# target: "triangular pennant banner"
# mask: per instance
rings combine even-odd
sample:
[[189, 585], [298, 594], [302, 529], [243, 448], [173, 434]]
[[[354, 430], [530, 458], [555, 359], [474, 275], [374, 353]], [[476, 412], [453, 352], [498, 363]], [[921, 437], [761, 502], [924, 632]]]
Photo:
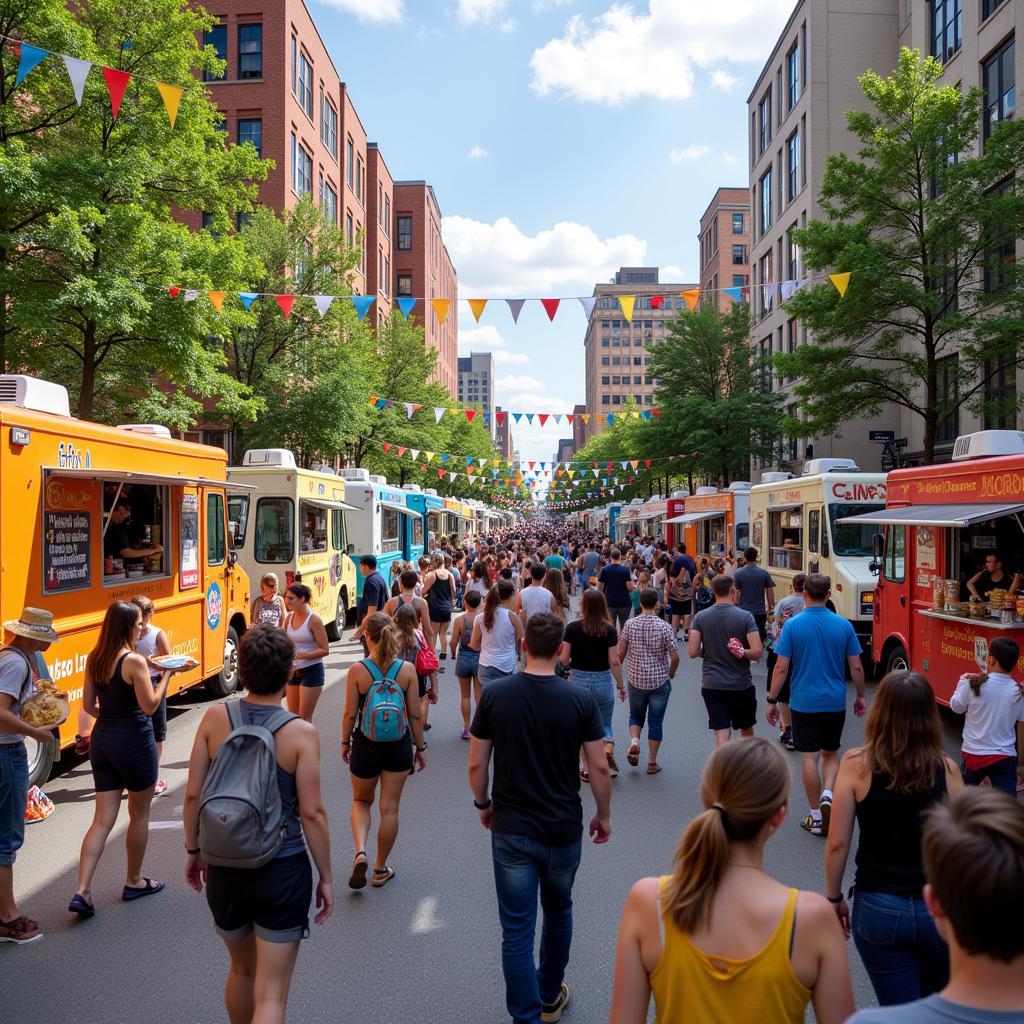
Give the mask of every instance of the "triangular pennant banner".
[[560, 303], [560, 299], [556, 298], [540, 299], [543, 307], [548, 316], [549, 321], [553, 321], [555, 315]]
[[416, 449], [411, 449], [411, 457], [413, 461], [417, 461], [420, 454], [420, 450]]
[[384, 453], [389, 453], [393, 445], [390, 443], [384, 443], [383, 447]]
[[522, 308], [524, 304], [525, 300], [521, 299], [507, 299], [506, 301], [514, 322], [517, 323]]
[[21, 42], [20, 47], [20, 57], [16, 77], [15, 86], [19, 85], [22, 81], [43, 59], [49, 55], [49, 51]]
[[435, 299], [431, 299], [431, 304], [438, 320], [439, 324], [443, 325], [447, 317], [451, 301], [448, 299]]
[[586, 297], [579, 297], [578, 300], [580, 303], [588, 320], [589, 320], [593, 312], [594, 307], [596, 303], [596, 296], [588, 296]]
[[568, 424], [572, 425], [574, 418], [574, 414], [565, 414], [565, 418]]
[[276, 295], [275, 300], [286, 318], [290, 317], [296, 296], [294, 295]]
[[64, 55], [63, 59], [73, 90], [77, 104], [81, 106], [83, 99], [85, 83], [92, 66], [92, 62]]
[[468, 423], [472, 423], [473, 420], [477, 413], [477, 410], [471, 409], [465, 410], [465, 415]]
[[531, 425], [533, 424], [534, 414], [532, 413], [527, 413], [526, 416], [527, 419], [529, 424]]
[[183, 93], [183, 87], [160, 82], [155, 82], [156, 86], [163, 100], [168, 116], [171, 128], [173, 129], [178, 111], [181, 97]]
[[424, 452], [424, 456], [428, 465], [432, 461], [436, 453], [432, 452]]
[[478, 323], [487, 304], [488, 300], [484, 299], [470, 299], [468, 301], [475, 320]]
[[398, 458], [402, 458], [408, 450], [408, 448], [399, 446], [397, 449], [397, 454]]
[[496, 418], [499, 425], [504, 423], [506, 415], [505, 411], [498, 410], [496, 413]]
[[193, 301], [197, 299], [200, 293], [199, 289], [187, 289], [184, 295], [185, 301], [189, 302]]
[[514, 420], [517, 424], [521, 421], [523, 414], [519, 412], [512, 412], [512, 416]]
[[246, 310], [250, 309], [254, 301], [259, 297], [259, 293], [247, 293], [243, 292], [239, 294], [240, 300]]
[[417, 299], [410, 297], [401, 297], [396, 300], [400, 311], [404, 319], [408, 318], [409, 314], [415, 306]]
[[407, 413], [407, 419], [411, 419], [416, 409], [416, 405], [413, 403], [407, 403], [402, 403]]
[[102, 72], [106, 82], [110, 99], [113, 118], [117, 119], [124, 93], [132, 76], [127, 72], [103, 66]]
[[636, 295], [620, 295], [617, 300], [626, 319], [631, 321], [636, 299]]
[[435, 422], [440, 423], [441, 419], [446, 414], [447, 409], [443, 407], [434, 407], [433, 411], [435, 416]]
[[700, 295], [699, 289], [689, 289], [680, 293], [691, 312], [694, 311]]
[[655, 295], [650, 298], [651, 308], [654, 309], [660, 309], [663, 307], [665, 299], [664, 295]]
[[829, 275], [829, 281], [835, 286], [841, 297], [845, 297], [850, 281], [851, 275], [850, 271], [843, 273], [837, 273]]
[[334, 297], [330, 295], [315, 295], [314, 298], [315, 304], [319, 314], [321, 317], [325, 315], [329, 309], [333, 301]]
[[208, 293], [209, 299], [219, 313], [221, 311], [226, 293], [225, 291], [218, 291], [210, 290]]
[[363, 320], [375, 300], [375, 296], [368, 296], [352, 295], [351, 299], [359, 320]]
[[722, 292], [735, 302], [741, 301], [743, 288], [739, 287], [731, 287], [722, 289]]
[[584, 423], [589, 423], [592, 415], [591, 413], [584, 413], [579, 415], [581, 415]]
[[[545, 425], [548, 418], [549, 418], [549, 414], [537, 414], [541, 426]], [[543, 462], [542, 464], [541, 464], [543, 469]]]

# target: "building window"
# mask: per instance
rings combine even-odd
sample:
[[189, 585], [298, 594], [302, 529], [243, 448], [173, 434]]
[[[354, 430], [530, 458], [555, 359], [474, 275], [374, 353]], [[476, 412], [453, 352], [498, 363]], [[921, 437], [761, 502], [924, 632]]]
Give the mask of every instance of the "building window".
[[797, 280], [800, 275], [799, 247], [795, 241], [794, 237], [795, 223], [787, 232], [786, 240], [787, 248], [787, 280]]
[[[955, 401], [958, 391], [957, 369], [958, 361], [958, 354], [953, 354], [936, 362], [937, 382], [937, 390], [940, 395], [952, 395]], [[935, 444], [952, 444], [960, 434], [959, 408], [957, 407], [938, 423], [936, 431]]]
[[[1016, 241], [1012, 232], [1003, 231], [995, 236], [993, 243], [986, 250], [986, 263], [984, 271], [984, 290], [989, 293], [1002, 291], [1008, 286], [1010, 276], [1008, 267], [1016, 262]], [[999, 193], [1005, 193], [1013, 186], [1012, 178], [992, 191]]]
[[397, 251], [412, 251], [412, 216], [397, 216]]
[[337, 225], [337, 192], [328, 181], [322, 184], [320, 200], [321, 208], [327, 220], [333, 225]]
[[348, 137], [346, 145], [346, 178], [348, 186], [352, 189], [354, 177], [354, 148], [352, 139]]
[[203, 211], [201, 225], [204, 230], [212, 228], [214, 221], [214, 216], [211, 212]]
[[745, 287], [748, 282], [748, 277], [744, 274], [732, 274], [732, 287]]
[[931, 20], [932, 55], [944, 62], [952, 58], [960, 49], [962, 40], [962, 0], [932, 0], [930, 12]]
[[982, 13], [982, 20], [986, 19], [992, 15], [995, 11], [1005, 3], [1005, 0], [983, 0]]
[[239, 119], [237, 123], [237, 141], [239, 145], [250, 144], [255, 148], [258, 155], [262, 157], [262, 119]]
[[799, 190], [800, 144], [800, 135], [799, 130], [791, 135], [787, 141], [787, 198], [790, 202], [795, 198]]
[[764, 153], [772, 138], [771, 109], [771, 89], [769, 88], [759, 105], [758, 120], [759, 155]]
[[385, 195], [384, 198], [384, 215], [382, 225], [383, 231], [386, 236], [389, 234], [391, 218], [391, 205], [390, 198]]
[[[204, 47], [212, 47], [218, 59], [226, 62], [227, 56], [227, 26], [222, 24], [214, 26], [204, 32]], [[224, 70], [219, 73], [204, 71], [203, 77], [205, 81], [223, 81], [226, 77], [226, 63]]]
[[313, 195], [313, 162], [311, 156], [302, 145], [297, 143], [296, 136], [292, 132], [291, 139], [291, 145], [293, 160], [293, 174], [292, 191], [299, 195]]
[[1011, 39], [990, 58], [984, 62], [983, 69], [984, 103], [984, 140], [988, 139], [997, 124], [1002, 121], [1012, 119], [1015, 108], [1015, 41]]
[[745, 265], [747, 261], [747, 247], [743, 244], [732, 244], [732, 261], [733, 265]]
[[745, 215], [741, 212], [732, 214], [732, 233], [735, 235], [743, 235], [745, 232]]
[[356, 165], [356, 172], [355, 193], [360, 202], [365, 202], [364, 191], [364, 183], [363, 162], [361, 158], [357, 158]]
[[792, 110], [798, 101], [800, 89], [799, 65], [800, 61], [799, 42], [795, 42], [792, 48], [788, 51], [786, 59], [786, 73], [788, 110]]
[[321, 117], [320, 134], [321, 140], [333, 158], [337, 160], [337, 133], [338, 117], [337, 112], [325, 93], [321, 93]]
[[311, 120], [313, 119], [313, 67], [304, 54], [300, 49], [298, 56], [298, 80], [296, 96], [300, 105]]
[[762, 235], [768, 231], [772, 223], [772, 170], [768, 169], [760, 181], [760, 230]]
[[354, 243], [354, 224], [351, 212], [346, 213], [346, 238], [347, 244], [351, 247]]
[[985, 363], [984, 372], [986, 376], [984, 417], [983, 429], [1015, 429], [1017, 420], [1016, 379], [1016, 362], [1012, 360], [1008, 363], [1001, 364], [997, 369], [990, 361]]
[[262, 79], [262, 24], [239, 24], [238, 29], [238, 79]]
[[412, 296], [413, 282], [412, 276], [408, 274], [399, 274], [397, 277], [397, 295], [403, 297]]
[[249, 226], [252, 221], [252, 216], [251, 212], [241, 211], [236, 212], [236, 230], [240, 232]]

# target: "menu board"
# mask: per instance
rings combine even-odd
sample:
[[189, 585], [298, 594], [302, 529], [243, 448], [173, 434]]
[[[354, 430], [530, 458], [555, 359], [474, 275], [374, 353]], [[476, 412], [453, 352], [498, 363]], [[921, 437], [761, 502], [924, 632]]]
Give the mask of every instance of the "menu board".
[[180, 539], [179, 557], [180, 589], [186, 589], [198, 586], [199, 580], [198, 537], [198, 495], [187, 493], [183, 495], [180, 516]]
[[44, 514], [43, 561], [45, 592], [52, 593], [86, 588], [90, 585], [91, 569], [90, 558], [91, 512], [87, 510], [46, 510]]

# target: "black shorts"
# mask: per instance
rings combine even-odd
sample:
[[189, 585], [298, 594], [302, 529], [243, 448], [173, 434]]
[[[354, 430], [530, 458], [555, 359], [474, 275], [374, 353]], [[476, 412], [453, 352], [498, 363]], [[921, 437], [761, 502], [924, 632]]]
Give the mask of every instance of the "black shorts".
[[446, 611], [429, 609], [429, 622], [437, 624], [445, 624], [450, 623], [452, 616], [452, 611], [450, 610]]
[[[766, 689], [770, 694], [775, 669], [778, 657], [774, 650], [769, 650], [767, 660], [767, 678]], [[792, 666], [791, 664], [785, 680], [778, 696], [778, 702], [789, 705], [791, 693], [791, 684]]]
[[126, 720], [122, 721], [99, 719], [91, 735], [89, 756], [94, 780], [94, 788], [96, 792], [117, 791], [141, 792], [156, 784], [158, 771], [158, 762], [153, 728], [149, 721]]
[[168, 719], [166, 694], [161, 700], [159, 706], [152, 716], [152, 724], [154, 736], [156, 742], [162, 742], [166, 740]]
[[761, 612], [763, 613], [753, 613], [753, 617], [754, 617], [762, 644], [765, 644], [767, 637], [767, 613]]
[[810, 713], [791, 710], [793, 743], [797, 751], [815, 753], [820, 751], [835, 752], [839, 750], [847, 711]]
[[707, 709], [709, 730], [742, 729], [752, 729], [756, 721], [757, 704], [755, 688], [751, 686], [742, 690], [731, 690], [702, 688], [701, 693]]
[[248, 869], [208, 865], [206, 896], [218, 933], [227, 941], [240, 940], [255, 932], [257, 937], [269, 942], [290, 943], [308, 937], [309, 911], [313, 888], [310, 860], [305, 851], [274, 860], [260, 868]]
[[677, 600], [670, 597], [669, 602], [672, 616], [689, 616], [691, 613], [691, 608], [692, 604], [691, 599], [681, 600]]
[[352, 735], [352, 748], [350, 766], [350, 773], [360, 779], [374, 779], [384, 772], [407, 773], [413, 769], [413, 748], [409, 731], [401, 740], [394, 742], [379, 742], [369, 741], [357, 728]]

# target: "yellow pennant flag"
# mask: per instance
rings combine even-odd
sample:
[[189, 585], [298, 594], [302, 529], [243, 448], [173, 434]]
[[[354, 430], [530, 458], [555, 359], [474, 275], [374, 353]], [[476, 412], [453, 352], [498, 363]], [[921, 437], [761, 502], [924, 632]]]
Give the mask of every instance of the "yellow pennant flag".
[[640, 417], [640, 412], [638, 411], [632, 411], [631, 416], [635, 419], [639, 419]]
[[574, 477], [576, 471], [574, 470], [567, 470], [566, 472], [570, 480]]
[[168, 116], [171, 128], [174, 128], [176, 118], [179, 107], [180, 101], [183, 91], [183, 87], [160, 82], [155, 82], [156, 86], [163, 100]]
[[628, 321], [632, 319], [636, 296], [634, 295], [618, 295], [618, 301], [623, 313]]
[[581, 415], [585, 423], [589, 423], [592, 413], [583, 413]]
[[694, 310], [699, 298], [699, 289], [691, 289], [680, 293], [692, 313]]
[[225, 291], [216, 291], [210, 290], [208, 294], [211, 302], [217, 311], [220, 312], [226, 295]]
[[431, 462], [435, 455], [435, 452], [424, 452], [425, 459], [428, 464]]
[[849, 271], [844, 273], [837, 273], [829, 275], [830, 282], [835, 286], [841, 297], [844, 297], [848, 288], [851, 276]]
[[476, 322], [479, 322], [481, 316], [487, 304], [488, 300], [484, 299], [470, 299], [468, 301]]
[[451, 300], [447, 299], [432, 299], [431, 303], [440, 324], [444, 324], [447, 316]]

